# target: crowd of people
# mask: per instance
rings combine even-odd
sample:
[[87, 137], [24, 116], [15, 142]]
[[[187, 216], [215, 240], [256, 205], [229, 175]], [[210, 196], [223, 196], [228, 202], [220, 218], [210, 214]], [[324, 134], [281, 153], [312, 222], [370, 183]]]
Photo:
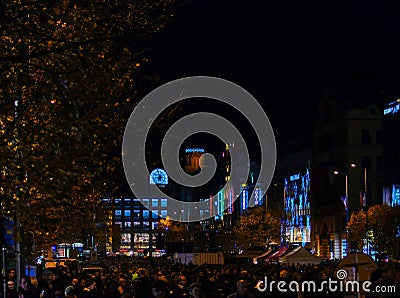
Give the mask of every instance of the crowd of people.
[[[95, 272], [87, 273], [78, 268], [68, 269], [62, 268], [49, 275], [44, 272], [39, 272], [35, 279], [24, 276], [17, 282], [14, 270], [10, 271], [7, 282], [7, 298], [118, 298], [183, 297], [206, 298], [298, 297], [344, 297], [348, 294], [341, 291], [331, 291], [326, 285], [317, 292], [305, 291], [300, 288], [283, 291], [278, 289], [277, 284], [282, 281], [289, 285], [291, 281], [314, 281], [318, 286], [329, 279], [335, 280], [337, 261], [325, 261], [318, 265], [276, 264], [212, 265], [205, 264], [200, 266], [191, 264], [172, 263], [168, 260], [156, 260], [146, 261], [129, 258], [111, 258], [103, 261], [101, 265], [103, 269]], [[400, 281], [400, 268], [397, 264], [389, 263], [383, 263], [371, 275], [371, 293], [366, 293], [366, 297], [398, 297]], [[395, 293], [380, 293], [372, 292], [379, 285], [393, 286]], [[263, 283], [267, 281], [276, 287], [265, 287]]]

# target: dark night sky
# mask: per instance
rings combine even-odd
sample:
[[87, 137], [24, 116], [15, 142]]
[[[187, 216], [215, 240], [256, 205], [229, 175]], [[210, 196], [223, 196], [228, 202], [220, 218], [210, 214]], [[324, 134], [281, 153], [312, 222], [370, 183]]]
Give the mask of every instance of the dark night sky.
[[[327, 86], [345, 103], [351, 102], [355, 103], [376, 101], [379, 105], [396, 99], [400, 92], [399, 76], [400, 56], [399, 46], [400, 26], [397, 17], [399, 10], [387, 2], [369, 1], [345, 1], [341, 4], [336, 1], [268, 1], [256, 0], [238, 1], [216, 0], [194, 0], [185, 2], [178, 10], [175, 22], [163, 33], [159, 36], [153, 50], [151, 63], [147, 66], [146, 71], [158, 73], [165, 81], [187, 76], [200, 75], [215, 76], [230, 80], [242, 86], [255, 96], [262, 104], [273, 125], [274, 129], [280, 131], [284, 138], [311, 132], [319, 103]], [[290, 131], [294, 127], [301, 130], [296, 132]]]

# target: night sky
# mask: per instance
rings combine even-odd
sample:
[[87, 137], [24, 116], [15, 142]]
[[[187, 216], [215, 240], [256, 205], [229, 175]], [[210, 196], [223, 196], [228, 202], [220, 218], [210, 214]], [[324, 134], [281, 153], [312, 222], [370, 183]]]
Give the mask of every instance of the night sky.
[[177, 13], [175, 21], [169, 26], [168, 30], [157, 37], [146, 71], [156, 73], [165, 81], [187, 76], [200, 75], [215, 76], [230, 80], [245, 88], [259, 100], [270, 119], [275, 130], [285, 139], [312, 132], [313, 125], [320, 101], [327, 89], [341, 102], [346, 105], [375, 101], [380, 105], [396, 99], [400, 94], [400, 77], [399, 73], [400, 59], [399, 45], [400, 27], [397, 7], [376, 1], [346, 1], [341, 4], [336, 1], [274, 1], [250, 0], [246, 1], [206, 0], [183, 1]]

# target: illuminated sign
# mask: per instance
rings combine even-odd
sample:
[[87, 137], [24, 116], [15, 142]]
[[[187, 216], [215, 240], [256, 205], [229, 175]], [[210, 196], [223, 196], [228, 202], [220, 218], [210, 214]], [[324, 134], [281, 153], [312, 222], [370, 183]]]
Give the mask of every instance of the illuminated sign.
[[400, 185], [393, 185], [392, 196], [392, 206], [395, 206], [400, 205]]
[[290, 177], [290, 181], [294, 181], [299, 179], [300, 178], [300, 174], [294, 174], [296, 175], [291, 175]]
[[189, 148], [185, 150], [185, 153], [204, 153], [204, 149], [200, 148]]
[[228, 214], [232, 214], [233, 212], [233, 198], [232, 191], [230, 188], [228, 195]]
[[[384, 109], [384, 115], [393, 114], [395, 114], [399, 112], [400, 110], [400, 104], [399, 100], [396, 102], [390, 103], [388, 108]], [[394, 106], [391, 106], [392, 105]]]
[[260, 201], [259, 194], [259, 190], [257, 187], [254, 194], [254, 204], [257, 205], [258, 205]]
[[167, 174], [164, 169], [158, 168], [157, 168], [150, 173], [150, 184], [164, 185], [168, 184], [168, 178]]
[[248, 207], [248, 190], [246, 189], [244, 189], [242, 193], [242, 210], [246, 210]]

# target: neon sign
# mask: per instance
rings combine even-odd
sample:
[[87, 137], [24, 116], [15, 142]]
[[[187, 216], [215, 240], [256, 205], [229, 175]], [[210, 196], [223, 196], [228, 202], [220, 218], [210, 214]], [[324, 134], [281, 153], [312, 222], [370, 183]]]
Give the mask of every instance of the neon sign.
[[290, 181], [294, 181], [299, 179], [300, 178], [300, 174], [294, 174], [296, 175], [291, 175], [290, 177]]
[[189, 148], [185, 150], [185, 153], [204, 153], [204, 149], [200, 148]]
[[384, 109], [384, 115], [393, 114], [395, 114], [399, 112], [400, 110], [400, 104], [399, 100], [396, 102], [390, 103], [388, 108]]
[[246, 210], [248, 207], [248, 190], [246, 189], [244, 189], [242, 193], [242, 210]]

